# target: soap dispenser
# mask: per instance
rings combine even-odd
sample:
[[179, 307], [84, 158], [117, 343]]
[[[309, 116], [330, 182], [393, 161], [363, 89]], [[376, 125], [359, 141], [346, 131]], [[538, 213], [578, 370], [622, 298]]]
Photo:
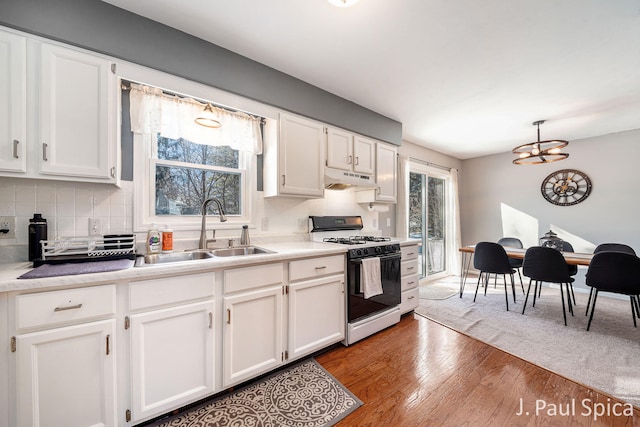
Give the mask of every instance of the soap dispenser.
[[160, 253], [161, 249], [161, 235], [157, 225], [153, 223], [147, 234], [147, 254], [156, 254]]
[[240, 241], [240, 245], [242, 246], [246, 246], [250, 245], [250, 239], [249, 234], [248, 225], [243, 225], [242, 230]]

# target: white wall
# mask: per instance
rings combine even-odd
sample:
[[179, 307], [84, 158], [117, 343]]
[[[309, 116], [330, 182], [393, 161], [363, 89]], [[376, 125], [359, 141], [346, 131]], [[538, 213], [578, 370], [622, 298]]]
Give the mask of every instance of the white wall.
[[[592, 251], [597, 244], [605, 242], [620, 242], [628, 244], [640, 253], [640, 176], [638, 164], [640, 157], [640, 129], [581, 140], [571, 141], [565, 151], [571, 154], [568, 159], [560, 162], [538, 165], [512, 165], [514, 155], [510, 153], [483, 157], [463, 161], [460, 177], [462, 245], [474, 244], [480, 241], [495, 241], [506, 235], [519, 237], [528, 246], [537, 244], [537, 239], [550, 229], [558, 233], [560, 237], [572, 243], [576, 251]], [[593, 185], [591, 195], [583, 202], [573, 206], [556, 206], [543, 199], [540, 188], [543, 178], [559, 169], [577, 169], [589, 175]]]

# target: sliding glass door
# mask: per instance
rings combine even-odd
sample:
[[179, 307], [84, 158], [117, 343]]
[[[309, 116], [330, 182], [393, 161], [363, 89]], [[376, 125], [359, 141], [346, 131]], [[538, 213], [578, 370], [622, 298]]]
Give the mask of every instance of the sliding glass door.
[[421, 277], [432, 278], [448, 274], [447, 267], [448, 225], [448, 218], [449, 212], [447, 200], [448, 196], [447, 192], [450, 175], [448, 171], [432, 168], [421, 164], [414, 163], [410, 164], [409, 185], [409, 217], [408, 224], [409, 237], [422, 240], [420, 255], [420, 263]]

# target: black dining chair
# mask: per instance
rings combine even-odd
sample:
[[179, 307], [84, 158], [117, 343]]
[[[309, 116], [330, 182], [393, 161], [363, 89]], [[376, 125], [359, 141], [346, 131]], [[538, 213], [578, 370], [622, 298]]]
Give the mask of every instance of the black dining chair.
[[[570, 242], [563, 241], [562, 244], [562, 252], [575, 252], [574, 248], [573, 247]], [[576, 265], [568, 265], [569, 272], [569, 276], [572, 277], [576, 276], [578, 271], [578, 266]], [[571, 296], [573, 300], [574, 305], [576, 305], [576, 301], [574, 292], [573, 287], [573, 286], [570, 282], [569, 287], [571, 291]]]
[[[621, 243], [602, 243], [597, 246], [594, 250], [594, 255], [598, 253], [605, 252], [617, 252], [626, 253], [632, 255], [637, 255], [633, 248], [628, 245]], [[585, 312], [585, 316], [588, 315], [589, 309], [593, 297], [594, 289], [592, 286], [589, 296]], [[640, 296], [637, 296], [634, 298], [640, 302]]]
[[603, 251], [595, 254], [590, 263], [586, 276], [586, 284], [595, 290], [591, 304], [591, 310], [587, 327], [588, 331], [592, 322], [598, 295], [600, 291], [628, 295], [630, 299], [631, 309], [633, 319], [634, 327], [637, 327], [636, 317], [640, 317], [640, 302], [637, 297], [640, 293], [640, 258], [632, 254], [623, 252], [611, 252]]
[[[513, 248], [522, 249], [523, 247], [522, 241], [520, 239], [513, 237], [504, 237], [499, 239], [497, 243], [504, 247], [508, 247]], [[515, 258], [509, 258], [510, 265], [518, 274], [522, 289], [524, 294], [524, 288], [523, 284], [522, 277], [520, 270], [522, 267], [523, 260]]]
[[515, 304], [516, 300], [514, 277], [515, 271], [511, 266], [504, 247], [497, 243], [491, 242], [481, 242], [475, 245], [474, 262], [474, 268], [480, 271], [474, 297], [474, 303], [476, 299], [481, 280], [484, 278], [485, 294], [486, 295], [488, 285], [491, 274], [495, 274], [494, 283], [497, 283], [497, 276], [502, 274], [503, 278], [505, 291], [506, 309], [509, 310], [506, 276], [508, 274], [510, 276], [514, 302]]
[[559, 284], [562, 302], [564, 323], [566, 327], [567, 321], [563, 286], [566, 287], [567, 297], [567, 303], [569, 311], [573, 316], [573, 306], [569, 292], [569, 286], [574, 280], [569, 274], [569, 268], [562, 254], [555, 249], [546, 247], [537, 246], [526, 249], [523, 264], [523, 274], [530, 279], [523, 308], [522, 314], [524, 314], [532, 282], [535, 283], [533, 298], [533, 305], [535, 308], [536, 297], [538, 294], [538, 288], [543, 282]]

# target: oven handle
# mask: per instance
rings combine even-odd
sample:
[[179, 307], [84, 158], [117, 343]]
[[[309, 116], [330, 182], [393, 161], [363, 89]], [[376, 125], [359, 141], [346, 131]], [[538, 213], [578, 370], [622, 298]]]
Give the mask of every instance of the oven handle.
[[[392, 254], [390, 255], [381, 256], [377, 256], [381, 261], [385, 261], [398, 258], [398, 259], [401, 258], [401, 254]], [[359, 259], [354, 259], [350, 260], [350, 262], [357, 263], [362, 263], [362, 259], [364, 258], [357, 258]], [[366, 257], [369, 258], [371, 257]]]

